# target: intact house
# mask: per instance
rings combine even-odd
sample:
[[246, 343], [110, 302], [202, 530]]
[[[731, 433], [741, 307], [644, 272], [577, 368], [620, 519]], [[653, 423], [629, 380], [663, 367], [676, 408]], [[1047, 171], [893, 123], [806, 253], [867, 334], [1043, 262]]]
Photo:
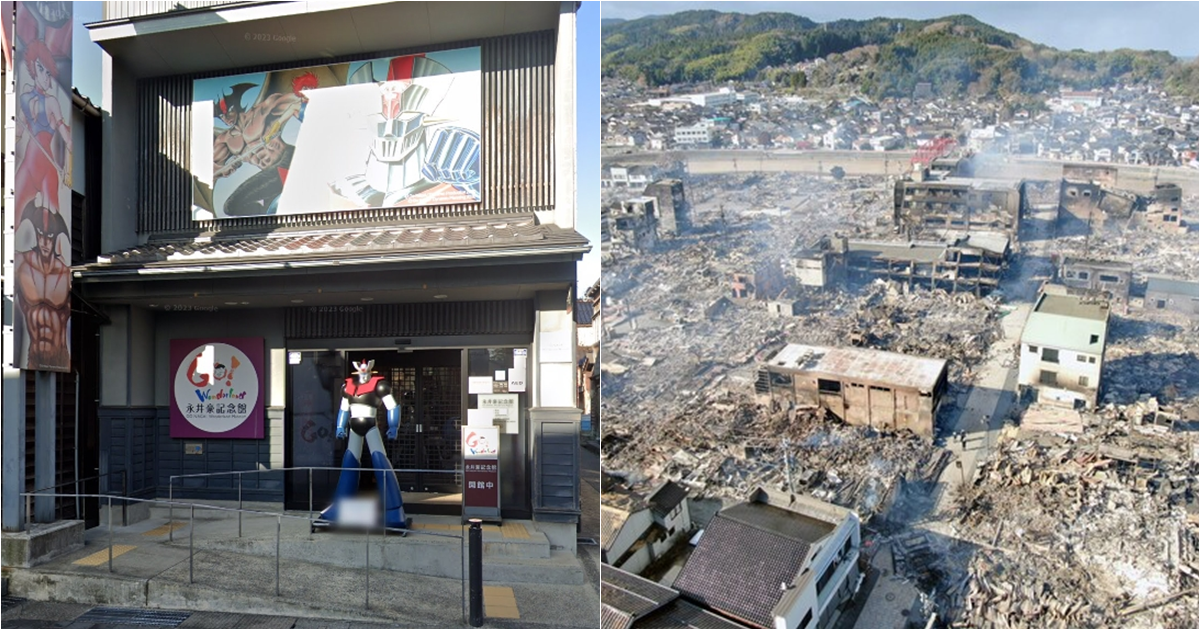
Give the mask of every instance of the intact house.
[[1200, 284], [1194, 281], [1163, 277], [1150, 277], [1147, 281], [1144, 303], [1145, 310], [1152, 312], [1172, 312], [1181, 313], [1194, 320], [1200, 319]]
[[656, 488], [646, 499], [635, 493], [611, 489], [603, 494], [601, 508], [602, 561], [606, 564], [639, 574], [668, 552], [690, 532], [691, 524], [686, 489], [670, 480]]
[[1091, 408], [1095, 406], [1099, 390], [1110, 310], [1108, 302], [1089, 297], [1069, 295], [1058, 285], [1048, 285], [1028, 317], [1021, 335], [1018, 383], [1022, 388], [1034, 392], [1037, 402]]
[[656, 628], [699, 628], [714, 629], [747, 627], [700, 607], [680, 597], [680, 592], [616, 567], [606, 567], [602, 572], [601, 629]]
[[860, 519], [854, 511], [807, 496], [787, 494], [760, 488], [752, 492], [747, 501], [719, 512], [712, 520], [673, 585], [685, 600], [753, 628], [832, 628], [842, 610], [853, 600], [863, 580], [859, 565], [860, 543]]
[[936, 412], [947, 386], [947, 361], [862, 348], [833, 348], [788, 344], [759, 368], [755, 386], [756, 396], [762, 401], [788, 406], [823, 408], [849, 424], [865, 426], [888, 432], [906, 430], [931, 439], [935, 432]]

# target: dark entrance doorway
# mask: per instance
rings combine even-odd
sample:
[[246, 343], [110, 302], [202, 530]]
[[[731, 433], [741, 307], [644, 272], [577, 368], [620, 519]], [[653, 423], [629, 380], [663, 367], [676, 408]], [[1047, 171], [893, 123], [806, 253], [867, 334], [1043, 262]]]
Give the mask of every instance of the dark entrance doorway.
[[[286, 455], [287, 467], [319, 466], [340, 467], [347, 441], [335, 439], [336, 418], [345, 379], [350, 376], [352, 362], [375, 360], [374, 372], [387, 378], [402, 413], [397, 439], [386, 440], [386, 410], [380, 407], [376, 419], [393, 469], [448, 472], [396, 472], [408, 512], [419, 513], [460, 514], [461, 471], [461, 449], [459, 434], [462, 421], [462, 350], [399, 351], [387, 350], [314, 351], [289, 352], [287, 423], [290, 449]], [[312, 481], [312, 506], [317, 512], [329, 505], [340, 474], [339, 470], [315, 471]], [[285, 509], [309, 509], [309, 480], [306, 471], [287, 473]], [[360, 490], [375, 492], [375, 474], [360, 474]], [[369, 453], [364, 445], [362, 459], [369, 462]]]

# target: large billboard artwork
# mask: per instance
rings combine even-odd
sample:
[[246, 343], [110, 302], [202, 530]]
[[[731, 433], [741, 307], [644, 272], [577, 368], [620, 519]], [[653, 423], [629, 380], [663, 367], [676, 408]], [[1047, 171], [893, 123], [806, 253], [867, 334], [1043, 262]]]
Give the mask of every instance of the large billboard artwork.
[[193, 216], [196, 220], [356, 209], [480, 202], [481, 118], [480, 48], [461, 49], [338, 64], [197, 80], [193, 86], [192, 172], [194, 177]]
[[13, 39], [13, 62], [16, 96], [13, 207], [15, 295], [14, 338], [14, 364], [23, 369], [63, 372], [70, 371], [70, 336], [71, 194], [72, 134], [70, 129], [72, 106], [71, 82], [73, 5], [67, 2], [17, 2]]

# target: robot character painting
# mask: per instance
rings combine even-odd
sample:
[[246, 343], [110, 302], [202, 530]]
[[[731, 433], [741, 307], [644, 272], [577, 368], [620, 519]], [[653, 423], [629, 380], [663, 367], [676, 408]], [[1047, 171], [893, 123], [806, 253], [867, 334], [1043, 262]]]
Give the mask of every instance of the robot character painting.
[[391, 387], [384, 377], [372, 374], [374, 360], [354, 362], [355, 376], [346, 379], [336, 425], [337, 439], [348, 438], [340, 476], [333, 503], [322, 512], [316, 524], [324, 526], [338, 522], [338, 508], [340, 500], [356, 496], [359, 480], [359, 468], [365, 468], [359, 460], [364, 437], [370, 452], [371, 463], [375, 471], [378, 487], [384, 503], [383, 526], [390, 528], [408, 528], [409, 522], [405, 516], [398, 481], [387, 457], [376, 421], [376, 413], [380, 404], [387, 409], [387, 439], [395, 439], [399, 428], [401, 410], [392, 394]]

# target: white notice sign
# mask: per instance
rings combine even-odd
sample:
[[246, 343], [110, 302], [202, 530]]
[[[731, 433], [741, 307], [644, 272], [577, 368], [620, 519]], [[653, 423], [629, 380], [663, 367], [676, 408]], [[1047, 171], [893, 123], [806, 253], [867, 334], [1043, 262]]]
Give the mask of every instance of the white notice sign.
[[480, 395], [479, 400], [479, 407], [481, 411], [491, 411], [494, 425], [501, 428], [504, 434], [518, 434], [518, 394], [492, 394], [490, 395]]
[[523, 348], [514, 350], [514, 366], [508, 372], [508, 392], [526, 392], [526, 381], [528, 350]]
[[493, 379], [488, 376], [483, 376], [479, 377], [475, 376], [471, 376], [469, 379], [469, 394], [491, 394], [493, 391]]
[[541, 332], [539, 336], [540, 351], [539, 358], [540, 363], [573, 363], [575, 347], [569, 330], [567, 331], [555, 331]]

